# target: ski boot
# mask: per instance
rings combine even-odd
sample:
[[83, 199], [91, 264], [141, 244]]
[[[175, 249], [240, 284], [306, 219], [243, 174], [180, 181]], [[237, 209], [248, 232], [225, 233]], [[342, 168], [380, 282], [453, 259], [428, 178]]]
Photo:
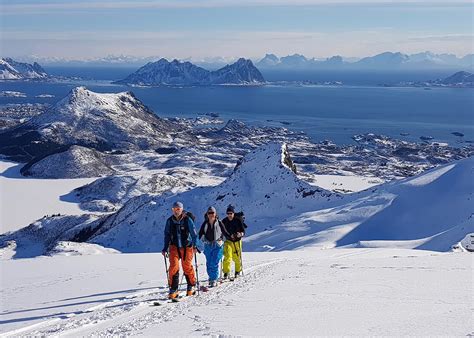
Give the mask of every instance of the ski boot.
[[195, 295], [196, 292], [194, 286], [188, 286], [187, 289], [186, 295], [188, 296], [192, 296]]
[[174, 290], [170, 290], [168, 297], [168, 299], [172, 300], [177, 299], [179, 295], [178, 291]]

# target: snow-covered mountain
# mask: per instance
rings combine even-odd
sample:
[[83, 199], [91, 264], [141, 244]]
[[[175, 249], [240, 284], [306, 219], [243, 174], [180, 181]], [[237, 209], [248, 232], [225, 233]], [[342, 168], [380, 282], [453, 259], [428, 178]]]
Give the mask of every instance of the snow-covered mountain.
[[414, 177], [378, 186], [366, 191], [348, 196], [345, 201], [337, 206], [301, 214], [290, 219], [262, 233], [256, 234], [247, 239], [247, 246], [264, 249], [270, 247], [276, 250], [284, 250], [308, 247], [330, 248], [340, 246], [371, 247], [394, 247], [413, 248], [440, 251], [448, 251], [468, 234], [474, 232], [474, 205], [472, 201], [474, 194], [474, 158], [470, 157], [426, 172]]
[[156, 62], [148, 63], [126, 78], [116, 82], [122, 84], [150, 86], [169, 85], [205, 85], [228, 84], [236, 84], [243, 85], [264, 83], [264, 78], [251, 61], [241, 58], [236, 62], [214, 71], [209, 71], [195, 65], [190, 62], [181, 62], [176, 59], [170, 62], [163, 58]]
[[294, 167], [285, 145], [273, 143], [262, 147], [248, 154], [239, 162], [231, 176], [222, 183], [214, 187], [201, 187], [170, 197], [139, 197], [131, 200], [120, 210], [104, 222], [102, 226], [89, 241], [98, 244], [125, 252], [150, 251], [158, 250], [162, 243], [162, 232], [164, 228], [164, 222], [170, 213], [170, 207], [174, 200], [179, 200], [183, 202], [186, 209], [196, 214], [198, 226], [202, 223], [202, 213], [211, 205], [215, 206], [222, 217], [228, 204], [234, 204], [237, 208], [244, 210], [254, 230], [268, 226], [273, 221], [283, 218], [298, 211], [311, 210], [319, 205], [325, 204], [332, 200], [341, 200], [340, 196], [320, 188], [311, 186], [298, 178], [294, 172]]
[[173, 140], [170, 134], [175, 128], [173, 124], [158, 117], [130, 92], [125, 92], [114, 94], [102, 94], [93, 92], [83, 87], [73, 88], [70, 93], [45, 112], [32, 118], [26, 122], [15, 128], [9, 129], [0, 134], [0, 152], [18, 160], [30, 160], [34, 157], [39, 157], [50, 153], [64, 150], [64, 146], [79, 145], [101, 151], [122, 150], [145, 149], [157, 146], [170, 144]]
[[106, 156], [94, 149], [86, 148], [81, 146], [73, 145], [68, 149], [37, 160], [32, 161], [22, 168], [21, 173], [25, 176], [33, 176], [39, 178], [74, 178], [97, 177], [105, 175], [111, 175], [115, 173], [108, 162]]
[[11, 80], [34, 79], [43, 79], [48, 77], [48, 75], [42, 67], [37, 63], [30, 64], [26, 63], [18, 62], [10, 58], [2, 58], [0, 61], [0, 80]]
[[[307, 247], [329, 248], [342, 246], [369, 247], [398, 247], [448, 251], [468, 234], [474, 232], [474, 210], [471, 202], [474, 195], [474, 157], [447, 164], [411, 178], [374, 187], [362, 192], [343, 196], [308, 184], [296, 176], [295, 167], [285, 144], [271, 143], [250, 152], [238, 162], [232, 174], [223, 182], [215, 186], [199, 187], [184, 191], [182, 186], [163, 177], [168, 193], [161, 195], [148, 195], [155, 190], [142, 187], [134, 191], [131, 187], [138, 182], [135, 178], [124, 185], [122, 180], [112, 181], [104, 179], [85, 188], [96, 192], [106, 186], [117, 190], [117, 194], [137, 194], [115, 213], [103, 216], [58, 216], [42, 218], [24, 229], [2, 236], [3, 247], [16, 247], [17, 257], [46, 253], [60, 241], [88, 242], [126, 252], [158, 252], [162, 245], [164, 224], [173, 202], [179, 200], [197, 216], [197, 227], [202, 221], [202, 213], [212, 204], [223, 217], [227, 204], [232, 204], [245, 212], [249, 227], [245, 243], [247, 250], [260, 251], [295, 249]], [[156, 186], [156, 177], [140, 182]], [[100, 196], [92, 197], [91, 201], [100, 201]], [[171, 193], [174, 186], [177, 194]]]
[[[199, 227], [202, 220], [202, 213], [211, 205], [215, 205], [220, 215], [224, 214], [227, 205], [232, 204], [244, 210], [254, 231], [259, 231], [294, 214], [316, 209], [342, 199], [341, 195], [310, 185], [297, 177], [295, 173], [295, 168], [285, 144], [271, 143], [248, 154], [238, 163], [230, 177], [217, 186], [199, 187], [173, 195], [156, 196], [144, 194], [131, 199], [117, 212], [93, 222], [87, 217], [87, 224], [78, 223], [75, 217], [72, 226], [60, 217], [55, 217], [55, 220], [44, 219], [6, 237], [2, 242], [15, 241], [21, 250], [28, 250], [23, 233], [30, 228], [27, 244], [31, 242], [32, 237], [44, 248], [52, 247], [54, 241], [45, 231], [46, 226], [56, 226], [54, 233], [59, 240], [77, 241], [78, 236], [85, 241], [116, 249], [125, 252], [145, 252], [159, 250], [163, 242], [162, 236], [165, 220], [169, 216], [171, 203], [176, 200], [182, 201], [186, 209], [193, 212], [198, 217], [196, 222]], [[59, 226], [64, 227], [67, 231], [60, 233]], [[35, 229], [41, 229], [40, 233]]]

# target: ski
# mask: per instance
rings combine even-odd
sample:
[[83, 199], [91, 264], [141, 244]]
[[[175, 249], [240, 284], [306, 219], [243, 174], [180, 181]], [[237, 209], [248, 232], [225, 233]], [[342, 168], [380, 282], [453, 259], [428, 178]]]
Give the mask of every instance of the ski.
[[173, 303], [177, 303], [181, 301], [184, 296], [181, 296], [181, 295], [176, 298], [170, 299], [165, 299], [152, 302], [151, 306], [160, 306], [166, 304]]

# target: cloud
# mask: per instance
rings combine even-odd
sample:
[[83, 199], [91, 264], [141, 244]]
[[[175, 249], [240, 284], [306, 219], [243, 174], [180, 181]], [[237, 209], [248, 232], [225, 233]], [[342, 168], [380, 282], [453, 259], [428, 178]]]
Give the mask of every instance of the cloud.
[[54, 11], [90, 10], [123, 9], [163, 9], [208, 8], [231, 7], [247, 7], [260, 6], [264, 7], [287, 6], [398, 6], [440, 6], [444, 7], [467, 6], [472, 6], [472, 0], [453, 0], [449, 1], [443, 0], [399, 0], [395, 1], [391, 0], [184, 0], [126, 1], [122, 0], [114, 1], [109, 0], [95, 1], [35, 1], [19, 3], [6, 0], [2, 0], [1, 5], [2, 11], [2, 15], [11, 14], [39, 14]]
[[474, 36], [472, 35], [440, 35], [436, 36], [420, 36], [408, 38], [409, 41], [418, 42], [439, 42], [448, 41], [452, 42], [456, 41], [469, 43], [473, 44], [474, 42]]

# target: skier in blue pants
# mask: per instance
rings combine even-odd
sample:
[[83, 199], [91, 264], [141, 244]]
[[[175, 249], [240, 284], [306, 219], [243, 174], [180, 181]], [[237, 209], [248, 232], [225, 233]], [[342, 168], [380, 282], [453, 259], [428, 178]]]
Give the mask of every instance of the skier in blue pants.
[[224, 236], [222, 230], [222, 222], [218, 219], [216, 209], [212, 206], [207, 209], [205, 220], [201, 226], [198, 236], [204, 244], [204, 253], [206, 257], [206, 265], [209, 278], [209, 286], [213, 287], [217, 285], [217, 281], [219, 277], [219, 263], [223, 255], [223, 250]]

